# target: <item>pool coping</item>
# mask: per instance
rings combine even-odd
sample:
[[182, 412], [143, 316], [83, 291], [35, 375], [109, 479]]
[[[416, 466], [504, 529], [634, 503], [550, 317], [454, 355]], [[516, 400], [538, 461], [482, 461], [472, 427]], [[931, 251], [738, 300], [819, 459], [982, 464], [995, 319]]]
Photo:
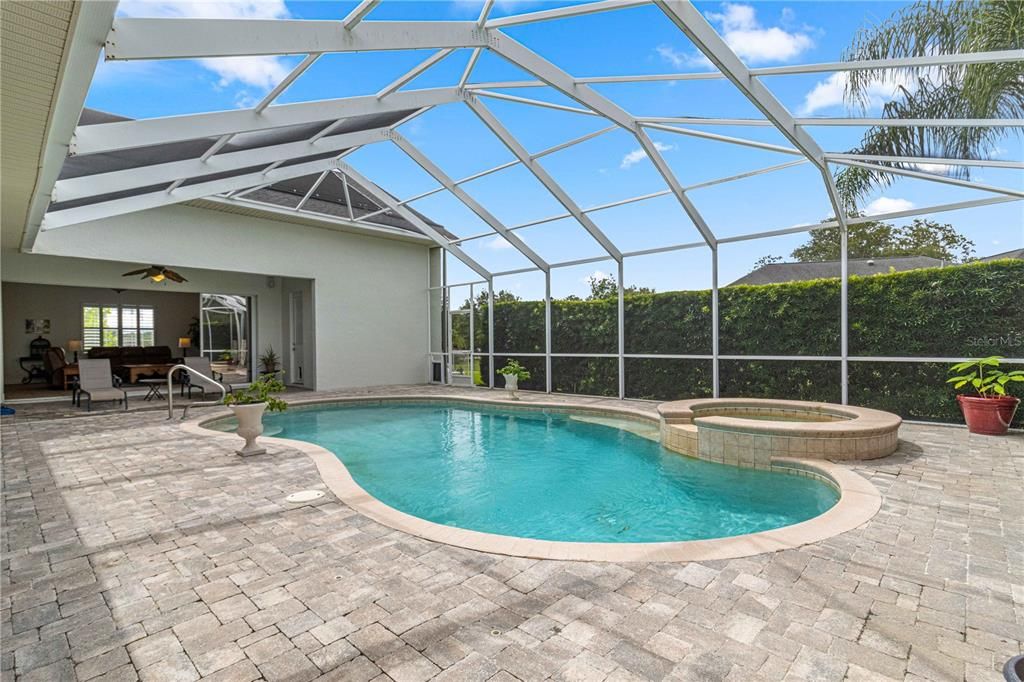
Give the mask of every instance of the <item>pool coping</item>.
[[[840, 498], [834, 506], [812, 519], [776, 529], [723, 538], [651, 543], [602, 543], [551, 541], [500, 535], [442, 525], [407, 514], [385, 504], [359, 486], [336, 455], [323, 447], [304, 441], [268, 436], [261, 441], [302, 451], [314, 462], [325, 485], [343, 502], [356, 511], [386, 526], [430, 541], [493, 554], [538, 559], [620, 562], [683, 562], [738, 558], [799, 547], [833, 537], [863, 525], [880, 510], [881, 494], [868, 480], [843, 466], [829, 461], [782, 457], [772, 458], [773, 468], [797, 469], [829, 480], [839, 489]], [[461, 403], [512, 408], [594, 413], [658, 423], [658, 417], [640, 410], [608, 405], [576, 405], [544, 400], [515, 401], [484, 397], [423, 395], [359, 396], [290, 401], [290, 406], [298, 407], [335, 404], [371, 403]], [[230, 440], [234, 450], [240, 445], [238, 435], [204, 428], [204, 424], [232, 415], [227, 409], [179, 423], [181, 428], [194, 435]]]

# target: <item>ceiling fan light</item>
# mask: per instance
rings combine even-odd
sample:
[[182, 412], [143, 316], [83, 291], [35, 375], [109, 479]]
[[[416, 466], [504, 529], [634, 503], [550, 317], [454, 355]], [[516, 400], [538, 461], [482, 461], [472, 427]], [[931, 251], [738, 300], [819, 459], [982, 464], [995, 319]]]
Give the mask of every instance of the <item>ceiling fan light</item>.
[[163, 272], [161, 272], [151, 276], [152, 281], [159, 283], [165, 279], [165, 276]]

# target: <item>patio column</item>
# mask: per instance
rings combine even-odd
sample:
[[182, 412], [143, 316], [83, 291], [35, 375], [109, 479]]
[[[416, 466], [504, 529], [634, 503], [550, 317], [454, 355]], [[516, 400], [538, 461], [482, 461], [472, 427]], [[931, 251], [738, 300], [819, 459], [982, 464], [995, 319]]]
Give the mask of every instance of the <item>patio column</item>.
[[841, 238], [841, 368], [841, 403], [845, 405], [849, 403], [849, 394], [848, 359], [849, 354], [848, 339], [848, 229], [843, 225], [839, 226]]
[[489, 370], [488, 385], [490, 388], [494, 388], [494, 378], [495, 374], [494, 361], [494, 292], [493, 279], [489, 279], [488, 284], [488, 365]]
[[454, 361], [453, 352], [453, 339], [450, 308], [451, 304], [450, 295], [450, 289], [448, 286], [448, 273], [447, 264], [448, 252], [445, 251], [443, 257], [443, 279], [444, 283], [443, 294], [443, 316], [446, 332], [447, 344], [445, 350], [444, 385], [451, 385], [452, 367]]
[[617, 264], [618, 268], [617, 307], [618, 363], [618, 396], [620, 400], [625, 397], [624, 336], [624, 259], [620, 259]]
[[719, 319], [718, 246], [711, 246], [712, 302], [712, 371], [713, 397], [720, 398], [719, 361]]
[[471, 386], [475, 386], [475, 358], [476, 354], [475, 345], [475, 315], [476, 307], [474, 284], [469, 284], [469, 300], [470, 304], [469, 313], [469, 375]]
[[546, 389], [547, 394], [552, 392], [552, 361], [551, 354], [552, 350], [551, 307], [551, 275], [549, 270], [545, 274], [545, 365]]

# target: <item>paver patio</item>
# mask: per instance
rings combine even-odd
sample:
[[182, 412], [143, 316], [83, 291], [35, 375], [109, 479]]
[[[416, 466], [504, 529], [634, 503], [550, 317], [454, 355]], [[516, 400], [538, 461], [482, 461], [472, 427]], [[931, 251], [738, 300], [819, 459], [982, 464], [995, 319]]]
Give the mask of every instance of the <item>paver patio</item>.
[[[326, 489], [306, 454], [272, 445], [268, 455], [241, 460], [219, 441], [186, 434], [160, 410], [104, 413], [66, 418], [38, 406], [3, 420], [3, 677], [24, 680], [375, 680], [790, 680], [1001, 680], [1001, 663], [1020, 652], [1024, 635], [1024, 434], [995, 439], [944, 426], [904, 425], [899, 452], [887, 459], [855, 465], [885, 496], [880, 514], [862, 528], [800, 549], [734, 560], [683, 564], [621, 564], [543, 561], [497, 556], [436, 544], [382, 526], [350, 510], [330, 494], [311, 504], [291, 505], [283, 497], [303, 489]], [[459, 393], [470, 389], [408, 387], [393, 392]], [[601, 399], [562, 397], [566, 402], [590, 403]]]

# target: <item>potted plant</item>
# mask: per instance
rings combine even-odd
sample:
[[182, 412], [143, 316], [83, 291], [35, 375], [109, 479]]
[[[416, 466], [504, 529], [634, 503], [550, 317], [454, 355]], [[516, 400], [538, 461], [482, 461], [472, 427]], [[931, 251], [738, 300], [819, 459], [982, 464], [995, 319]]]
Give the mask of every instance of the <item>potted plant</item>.
[[266, 375], [252, 382], [247, 388], [231, 393], [224, 398], [224, 404], [230, 407], [238, 421], [237, 434], [245, 440], [244, 447], [236, 453], [243, 456], [263, 454], [267, 450], [256, 445], [256, 440], [263, 432], [263, 415], [266, 410], [281, 412], [287, 409], [287, 403], [273, 395], [285, 390], [284, 383], [273, 375]]
[[949, 371], [958, 375], [948, 379], [947, 383], [953, 383], [956, 390], [969, 385], [978, 395], [957, 395], [957, 399], [965, 418], [970, 433], [990, 435], [1002, 435], [1006, 433], [1020, 402], [1019, 398], [1007, 394], [1006, 385], [1012, 382], [1024, 382], [1024, 371], [1020, 370], [1004, 372], [999, 369], [1001, 357], [995, 356], [976, 360], [971, 360], [953, 365]]
[[508, 392], [510, 399], [517, 400], [518, 381], [525, 381], [529, 380], [531, 376], [530, 372], [523, 367], [514, 359], [509, 359], [503, 368], [498, 370], [505, 380], [505, 387]]
[[258, 358], [263, 369], [263, 374], [276, 374], [280, 368], [280, 358], [271, 346], [268, 346], [267, 350]]

